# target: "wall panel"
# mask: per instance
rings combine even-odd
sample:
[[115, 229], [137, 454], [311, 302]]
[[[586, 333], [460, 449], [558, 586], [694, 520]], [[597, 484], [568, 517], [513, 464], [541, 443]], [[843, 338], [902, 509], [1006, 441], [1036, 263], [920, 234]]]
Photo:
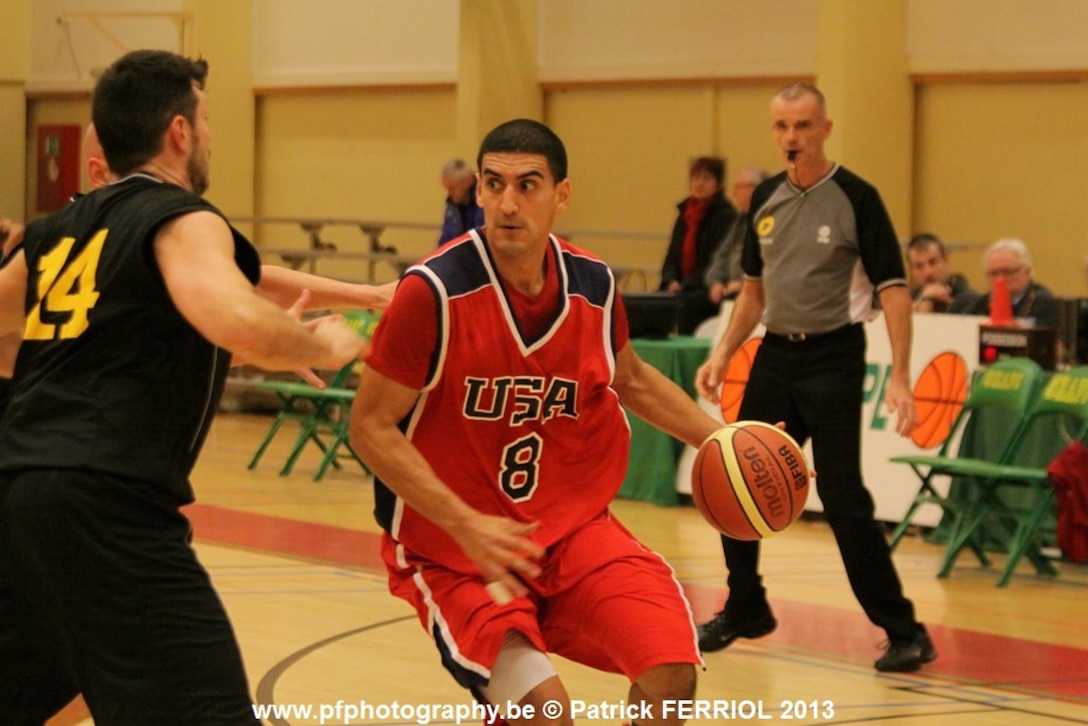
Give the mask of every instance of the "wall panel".
[[262, 0], [253, 2], [254, 28], [254, 79], [256, 87], [454, 82], [457, 78], [460, 4], [458, 0]]
[[[546, 120], [561, 135], [569, 151], [572, 187], [572, 205], [556, 226], [576, 232], [574, 242], [600, 255], [614, 265], [638, 267], [652, 272], [648, 285], [655, 286], [677, 211], [676, 205], [688, 195], [688, 165], [692, 158], [711, 153], [727, 157], [729, 179], [741, 165], [760, 164], [772, 169], [776, 158], [770, 139], [768, 104], [778, 84], [733, 86], [687, 84], [673, 87], [655, 86], [557, 90], [547, 93]], [[624, 235], [591, 234], [618, 231]]]
[[[434, 222], [435, 233], [389, 230], [384, 240], [396, 245], [403, 254], [421, 255], [433, 247], [441, 220], [445, 193], [438, 180], [442, 164], [455, 154], [474, 159], [475, 149], [457, 149], [454, 124], [455, 98], [451, 91], [370, 89], [331, 93], [261, 97], [258, 106], [256, 213], [261, 216], [282, 216], [356, 218], [384, 221]], [[260, 243], [271, 247], [303, 246], [302, 235], [296, 228], [270, 227], [259, 230]], [[341, 251], [365, 252], [364, 239], [353, 229], [335, 230]], [[357, 271], [324, 270], [332, 274], [356, 276]]]
[[908, 69], [914, 73], [1061, 71], [1069, 69], [1088, 69], [1088, 45], [1084, 42], [1088, 32], [1088, 3], [1081, 0], [909, 0]]
[[817, 0], [765, 0], [755, 3], [738, 0], [623, 0], [548, 0], [541, 2], [540, 47], [541, 78], [546, 81], [775, 76], [812, 74], [816, 67]]

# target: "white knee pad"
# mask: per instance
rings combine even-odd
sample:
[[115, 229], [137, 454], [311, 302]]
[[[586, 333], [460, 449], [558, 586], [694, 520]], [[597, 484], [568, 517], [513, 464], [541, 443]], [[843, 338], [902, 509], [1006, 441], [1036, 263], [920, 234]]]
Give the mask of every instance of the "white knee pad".
[[493, 705], [502, 705], [520, 702], [528, 692], [541, 683], [557, 674], [556, 669], [546, 654], [536, 649], [520, 631], [510, 630], [506, 633], [499, 655], [491, 669], [491, 677], [488, 685], [479, 688], [482, 695]]

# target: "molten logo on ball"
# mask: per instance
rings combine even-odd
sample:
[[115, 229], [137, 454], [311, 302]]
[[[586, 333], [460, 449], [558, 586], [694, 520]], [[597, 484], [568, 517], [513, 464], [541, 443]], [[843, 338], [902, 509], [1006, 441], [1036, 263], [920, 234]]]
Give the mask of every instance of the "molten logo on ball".
[[695, 504], [706, 520], [717, 530], [735, 539], [754, 540], [771, 536], [785, 529], [797, 519], [803, 510], [809, 487], [809, 468], [801, 449], [786, 432], [763, 422], [747, 421], [726, 426], [715, 433], [700, 447], [693, 470], [692, 494]]

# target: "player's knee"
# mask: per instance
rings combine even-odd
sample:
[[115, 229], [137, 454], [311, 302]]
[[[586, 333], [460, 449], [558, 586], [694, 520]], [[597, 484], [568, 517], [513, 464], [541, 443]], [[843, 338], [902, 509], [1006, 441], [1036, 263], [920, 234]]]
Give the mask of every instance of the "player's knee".
[[490, 682], [478, 690], [492, 704], [517, 703], [524, 702], [533, 703], [537, 697], [542, 704], [546, 700], [566, 697], [554, 666], [546, 654], [536, 649], [526, 637], [517, 630], [509, 630], [506, 635], [498, 657], [493, 665]]
[[637, 686], [645, 695], [656, 700], [687, 700], [694, 697], [697, 680], [696, 670], [693, 664], [663, 664], [646, 669], [637, 679]]

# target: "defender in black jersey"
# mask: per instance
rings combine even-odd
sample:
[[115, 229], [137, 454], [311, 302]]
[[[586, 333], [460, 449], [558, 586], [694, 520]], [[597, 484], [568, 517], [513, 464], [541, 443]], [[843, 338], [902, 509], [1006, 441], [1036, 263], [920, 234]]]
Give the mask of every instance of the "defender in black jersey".
[[[138, 51], [121, 58], [100, 78], [93, 101], [94, 120], [111, 169], [120, 180], [72, 202], [66, 209], [28, 225], [21, 246], [0, 271], [0, 374], [11, 373], [11, 353], [17, 350], [10, 401], [0, 420], [0, 724], [40, 724], [81, 692], [97, 724], [234, 724], [255, 722], [241, 656], [224, 609], [189, 544], [190, 527], [178, 508], [194, 499], [188, 478], [218, 404], [231, 354], [270, 369], [339, 367], [360, 354], [364, 343], [340, 321], [330, 318], [308, 326], [260, 293], [257, 251], [199, 194], [207, 187], [210, 135], [206, 124], [205, 63], [158, 51]], [[271, 297], [282, 296], [291, 282], [280, 275]]]
[[[924, 626], [915, 619], [913, 604], [904, 596], [882, 527], [875, 521], [873, 501], [861, 475], [861, 421], [865, 360], [864, 321], [870, 316], [874, 290], [883, 308], [894, 359], [884, 400], [897, 415], [896, 430], [906, 437], [916, 424], [910, 381], [911, 305], [901, 254], [890, 218], [875, 187], [825, 157], [824, 143], [831, 130], [822, 93], [812, 85], [795, 84], [777, 94], [771, 104], [774, 137], [790, 169], [762, 183], [754, 192], [742, 261], [745, 281], [724, 336], [697, 375], [697, 388], [708, 400], [717, 401], [722, 374], [728, 361], [762, 320], [768, 330], [754, 360], [738, 418], [783, 423], [799, 443], [811, 438], [818, 493], [841, 553], [851, 587], [868, 618], [888, 633], [888, 651], [874, 664], [879, 671], [914, 671], [937, 656]], [[703, 652], [725, 648], [738, 637], [753, 638], [770, 633], [776, 626], [758, 570], [759, 543], [721, 538], [728, 570], [728, 601], [715, 618], [699, 627]]]

